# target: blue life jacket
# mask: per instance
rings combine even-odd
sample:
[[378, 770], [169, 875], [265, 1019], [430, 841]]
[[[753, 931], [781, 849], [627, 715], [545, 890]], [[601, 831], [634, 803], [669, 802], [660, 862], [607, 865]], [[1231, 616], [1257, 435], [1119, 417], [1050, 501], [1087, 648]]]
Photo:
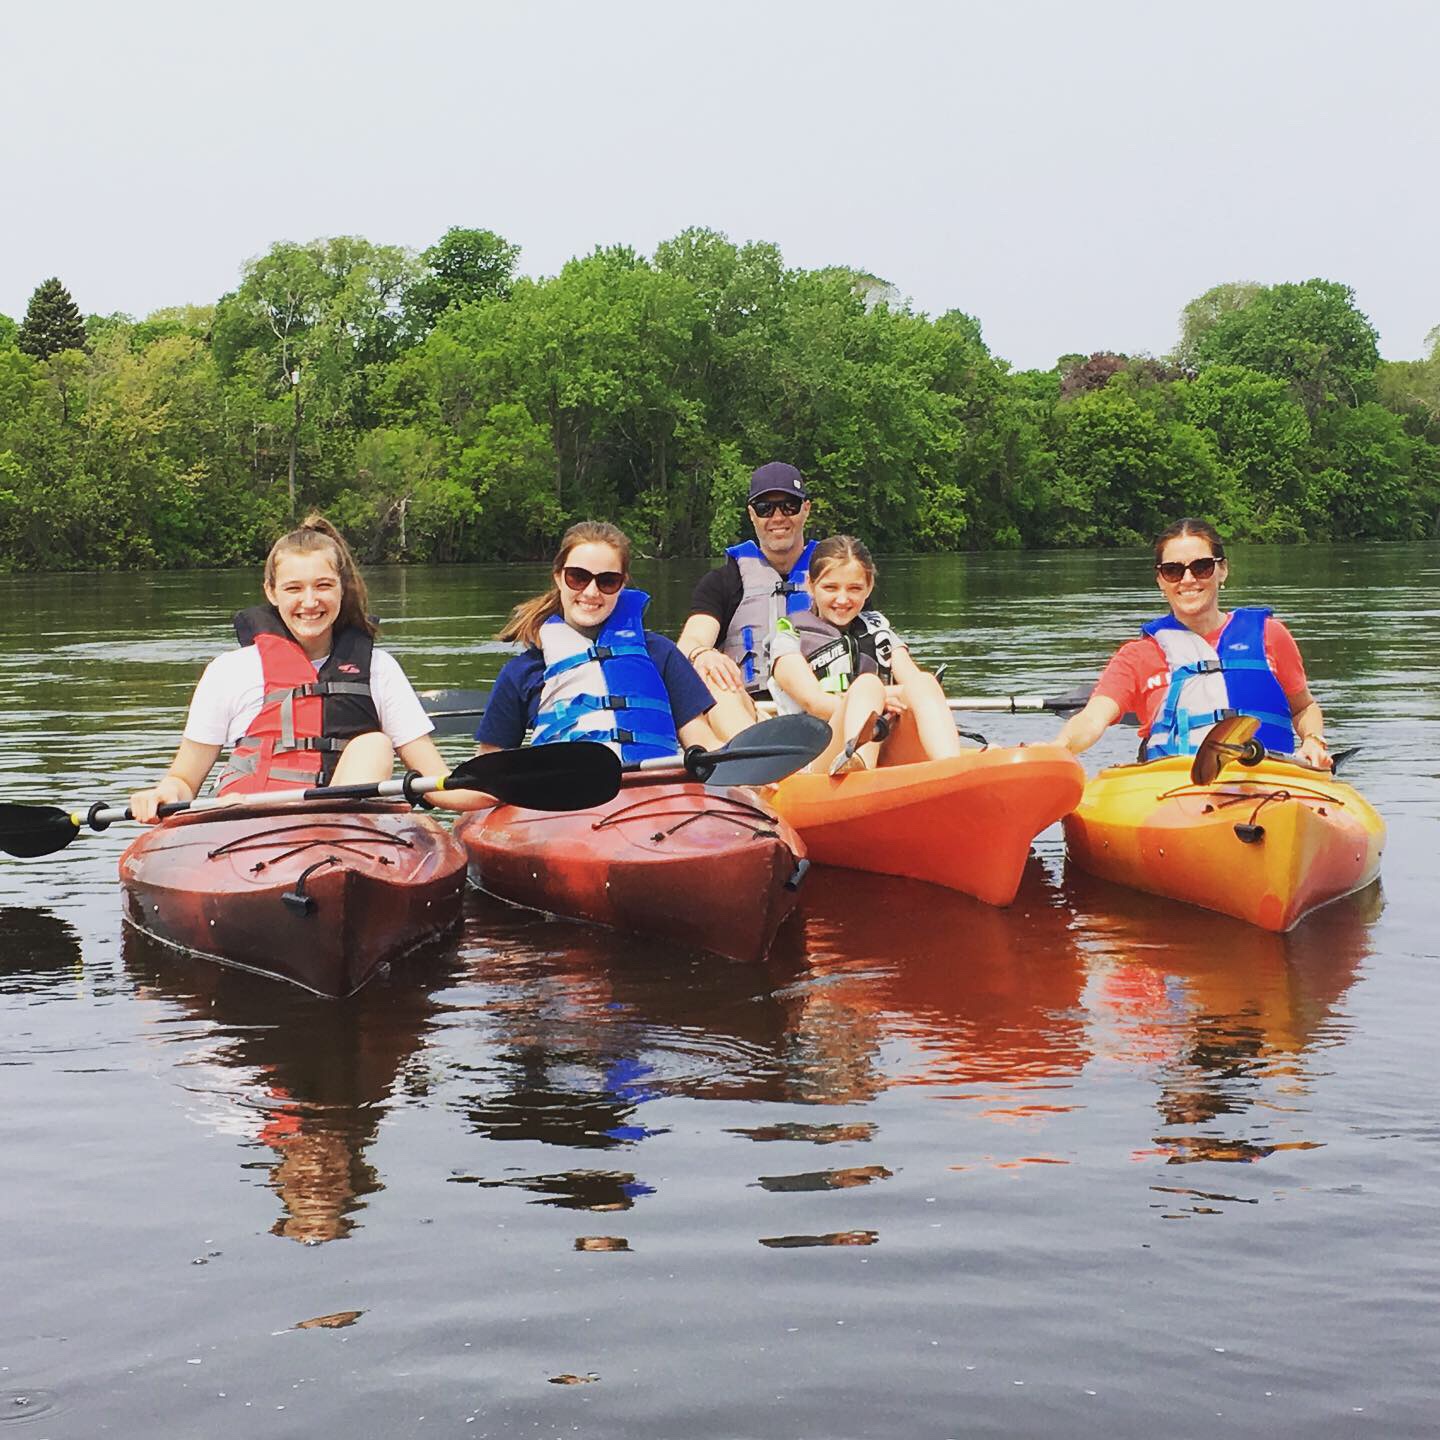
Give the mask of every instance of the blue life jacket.
[[720, 649], [740, 667], [748, 691], [763, 691], [770, 679], [769, 639], [781, 617], [809, 609], [810, 599], [806, 586], [811, 556], [816, 543], [810, 540], [787, 576], [779, 577], [754, 539], [727, 548], [726, 554], [736, 561], [742, 584], [742, 599], [720, 641]]
[[609, 744], [626, 762], [677, 754], [681, 750], [667, 689], [646, 645], [642, 616], [650, 598], [642, 591], [626, 588], [593, 642], [571, 627], [560, 615], [549, 618], [538, 631], [545, 667], [532, 744], [585, 740]]
[[1143, 749], [1145, 759], [1196, 753], [1207, 731], [1220, 719], [1237, 713], [1253, 716], [1262, 722], [1257, 737], [1267, 749], [1287, 754], [1294, 752], [1296, 743], [1288, 701], [1270, 665], [1264, 648], [1264, 626], [1272, 611], [1266, 607], [1234, 609], [1219, 638], [1218, 650], [1169, 614], [1142, 626], [1142, 633], [1157, 640], [1165, 654], [1169, 670], [1169, 688]]

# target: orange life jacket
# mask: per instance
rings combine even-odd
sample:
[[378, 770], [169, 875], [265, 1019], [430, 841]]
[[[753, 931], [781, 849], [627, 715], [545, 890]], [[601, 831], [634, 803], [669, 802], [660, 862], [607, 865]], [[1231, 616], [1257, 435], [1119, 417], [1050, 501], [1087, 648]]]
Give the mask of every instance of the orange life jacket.
[[328, 783], [346, 742], [357, 735], [382, 729], [369, 686], [373, 638], [352, 626], [333, 632], [331, 653], [318, 673], [273, 606], [255, 606], [234, 616], [236, 635], [242, 645], [254, 644], [261, 657], [265, 696], [260, 711], [234, 749], [216, 787], [219, 793], [250, 793]]

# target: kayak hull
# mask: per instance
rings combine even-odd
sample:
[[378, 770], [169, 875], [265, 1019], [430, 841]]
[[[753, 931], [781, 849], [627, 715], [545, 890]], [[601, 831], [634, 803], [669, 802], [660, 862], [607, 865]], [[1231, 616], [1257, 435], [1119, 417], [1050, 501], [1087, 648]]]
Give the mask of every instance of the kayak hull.
[[677, 784], [625, 786], [613, 800], [586, 811], [544, 812], [503, 805], [468, 815], [455, 829], [469, 854], [471, 882], [491, 895], [528, 908], [647, 935], [743, 961], [761, 960], [793, 905], [804, 868], [804, 848], [796, 835], [749, 789]]
[[382, 965], [450, 931], [459, 921], [463, 905], [465, 858], [463, 847], [440, 825], [397, 804], [359, 802], [339, 807], [253, 805], [179, 814], [142, 833], [121, 855], [119, 869], [128, 925], [172, 948], [290, 982], [322, 996], [339, 998], [357, 991]]
[[1081, 805], [1064, 821], [1069, 858], [1082, 870], [1120, 884], [1224, 913], [1271, 931], [1286, 932], [1313, 910], [1369, 884], [1378, 876], [1386, 832], [1383, 819], [1357, 791], [1325, 773], [1281, 761], [1267, 761], [1253, 768], [1231, 763], [1211, 785], [1191, 785], [1189, 757], [1172, 757], [1144, 764], [1111, 767], [1089, 781]]
[[806, 773], [788, 777], [773, 789], [774, 808], [800, 833], [812, 860], [834, 866], [912, 878], [966, 893], [992, 905], [1008, 905], [1015, 897], [1033, 838], [1076, 806], [1084, 787], [1084, 770], [1068, 749], [1053, 745], [967, 750], [952, 758], [852, 772], [836, 777]]

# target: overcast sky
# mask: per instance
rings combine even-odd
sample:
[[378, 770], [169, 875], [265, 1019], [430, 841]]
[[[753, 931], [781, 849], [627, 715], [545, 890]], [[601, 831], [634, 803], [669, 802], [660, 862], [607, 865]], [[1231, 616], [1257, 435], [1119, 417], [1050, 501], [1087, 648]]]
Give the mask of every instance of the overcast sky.
[[56, 273], [84, 311], [142, 314], [166, 304], [213, 302], [271, 242], [346, 233], [422, 249], [453, 225], [494, 229], [522, 247], [521, 270], [539, 276], [600, 244], [627, 243], [643, 251], [692, 224], [777, 243], [791, 266], [846, 264], [884, 276], [930, 314], [957, 307], [978, 316], [991, 349], [1019, 366], [1047, 366], [1069, 351], [1165, 352], [1174, 342], [1181, 306], [1219, 281], [1333, 279], [1352, 285], [1389, 359], [1415, 358], [1440, 317], [1438, 138], [1440, 134], [1440, 4], [1432, 0], [1211, 0], [1207, 3], [852, 3], [848, 0], [522, 4], [352, 0], [134, 0], [30, 5], [0, 4], [0, 311], [19, 319], [36, 284]]

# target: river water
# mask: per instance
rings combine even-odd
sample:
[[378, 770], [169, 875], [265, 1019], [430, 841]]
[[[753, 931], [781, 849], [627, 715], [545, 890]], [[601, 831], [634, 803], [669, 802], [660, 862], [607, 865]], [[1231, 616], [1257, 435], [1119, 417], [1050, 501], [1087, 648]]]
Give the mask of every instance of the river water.
[[[1425, 546], [1238, 551], [1229, 601], [1273, 604], [1297, 633], [1335, 745], [1363, 745], [1347, 771], [1390, 822], [1382, 884], [1316, 914], [1285, 938], [1068, 872], [1058, 826], [1040, 837], [1019, 900], [1004, 912], [920, 884], [817, 869], [767, 965], [739, 967], [472, 897], [458, 938], [341, 1004], [160, 952], [123, 935], [115, 876], [123, 825], [41, 861], [0, 860], [0, 1045], [4, 1303], [0, 1308], [0, 1437], [538, 1436], [831, 1437], [1429, 1436], [1437, 1432], [1440, 964], [1435, 869], [1440, 830], [1438, 552]], [[0, 578], [3, 794], [71, 806], [116, 798], [164, 768], [199, 667], [226, 644], [226, 615], [253, 598], [251, 574]], [[954, 693], [1073, 690], [1158, 606], [1144, 555], [1042, 555], [887, 561], [877, 600]], [[468, 687], [492, 680], [506, 652], [487, 638], [509, 605], [541, 584], [537, 566], [375, 572], [385, 640], [419, 685]], [[695, 565], [639, 566], [658, 628], [677, 630]], [[1054, 718], [973, 716], [993, 741], [1048, 739]], [[1134, 737], [1114, 731], [1087, 761], [1128, 759]]]

